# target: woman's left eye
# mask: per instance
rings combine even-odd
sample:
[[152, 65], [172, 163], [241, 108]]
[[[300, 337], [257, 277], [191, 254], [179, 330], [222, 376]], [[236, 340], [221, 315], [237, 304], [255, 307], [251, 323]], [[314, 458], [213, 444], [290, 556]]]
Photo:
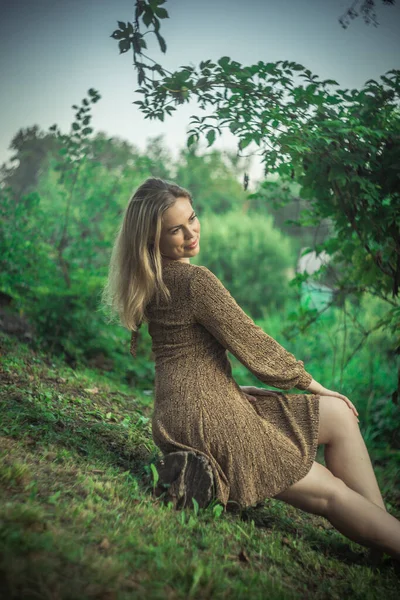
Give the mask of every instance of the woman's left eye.
[[[193, 221], [197, 216], [195, 213], [194, 215], [189, 219]], [[175, 234], [178, 233], [179, 229], [175, 230], [171, 233]]]

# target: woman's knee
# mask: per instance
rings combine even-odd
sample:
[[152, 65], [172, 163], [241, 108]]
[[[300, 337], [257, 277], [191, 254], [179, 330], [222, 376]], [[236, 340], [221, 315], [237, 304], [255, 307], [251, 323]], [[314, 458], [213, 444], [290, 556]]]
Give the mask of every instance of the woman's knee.
[[347, 435], [350, 429], [358, 425], [357, 418], [352, 410], [344, 401], [339, 398], [331, 396], [321, 396], [319, 402], [319, 438], [318, 440], [319, 444], [328, 444], [340, 436]]
[[343, 481], [336, 477], [324, 466], [317, 462], [314, 462], [310, 470], [304, 477], [281, 492], [273, 497], [310, 513], [326, 516], [333, 501], [344, 491], [345, 485]]
[[324, 516], [329, 517], [333, 510], [339, 505], [343, 506], [348, 500], [345, 498], [350, 490], [344, 481], [339, 478], [335, 477], [335, 481], [330, 489], [326, 499], [325, 506], [325, 512]]

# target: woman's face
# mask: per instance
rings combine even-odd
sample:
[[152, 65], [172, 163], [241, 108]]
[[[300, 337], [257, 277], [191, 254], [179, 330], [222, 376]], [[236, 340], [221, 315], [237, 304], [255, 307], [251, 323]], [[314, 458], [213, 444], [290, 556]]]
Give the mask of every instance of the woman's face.
[[[199, 253], [200, 223], [192, 206], [188, 198], [183, 197], [179, 197], [172, 206], [167, 209], [163, 215], [161, 236], [160, 243], [160, 250], [163, 257], [189, 263], [191, 258]], [[197, 242], [193, 249], [188, 246], [194, 242]]]

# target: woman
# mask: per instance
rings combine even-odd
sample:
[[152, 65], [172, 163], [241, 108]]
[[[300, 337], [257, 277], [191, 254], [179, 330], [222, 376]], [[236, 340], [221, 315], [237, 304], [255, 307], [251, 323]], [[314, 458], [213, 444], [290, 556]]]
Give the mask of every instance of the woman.
[[[326, 517], [335, 528], [350, 539], [371, 548], [371, 556], [376, 559], [384, 551], [399, 560], [400, 556], [400, 522], [387, 513], [359, 427], [356, 408], [346, 396], [323, 387], [304, 369], [304, 363], [288, 352], [249, 318], [214, 274], [205, 267], [190, 264], [190, 259], [201, 251], [200, 221], [193, 208], [191, 194], [185, 189], [159, 178], [148, 178], [136, 191], [128, 204], [112, 253], [109, 277], [103, 298], [119, 314], [122, 324], [132, 331], [131, 353], [136, 357], [136, 338], [141, 322], [148, 322], [155, 362], [155, 398], [152, 428], [155, 444], [166, 454], [183, 450], [205, 457], [212, 467], [217, 499], [224, 505], [235, 503], [242, 507], [251, 506], [269, 497], [279, 499], [305, 511]], [[227, 350], [234, 355], [263, 383], [285, 390], [297, 387], [309, 394], [293, 394], [252, 387], [240, 387], [233, 378]], [[315, 461], [318, 444], [324, 445], [326, 467]]]

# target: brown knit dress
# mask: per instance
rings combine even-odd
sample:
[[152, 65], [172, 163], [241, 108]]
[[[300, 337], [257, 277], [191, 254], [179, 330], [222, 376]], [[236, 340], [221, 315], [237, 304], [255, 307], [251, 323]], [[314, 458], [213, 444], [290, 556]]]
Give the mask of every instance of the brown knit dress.
[[218, 278], [206, 267], [172, 260], [163, 263], [163, 279], [171, 293], [171, 303], [153, 301], [147, 306], [148, 327], [155, 359], [155, 395], [152, 429], [154, 442], [164, 454], [185, 449], [206, 456], [213, 470], [217, 499], [224, 505], [235, 503], [240, 507], [249, 507], [277, 494], [305, 476], [311, 468], [317, 453], [319, 420], [319, 394], [291, 394], [266, 390], [253, 401], [249, 401], [233, 377], [227, 349], [263, 383], [285, 390], [296, 388], [306, 390], [312, 379], [303, 364], [258, 326], [240, 307]]

